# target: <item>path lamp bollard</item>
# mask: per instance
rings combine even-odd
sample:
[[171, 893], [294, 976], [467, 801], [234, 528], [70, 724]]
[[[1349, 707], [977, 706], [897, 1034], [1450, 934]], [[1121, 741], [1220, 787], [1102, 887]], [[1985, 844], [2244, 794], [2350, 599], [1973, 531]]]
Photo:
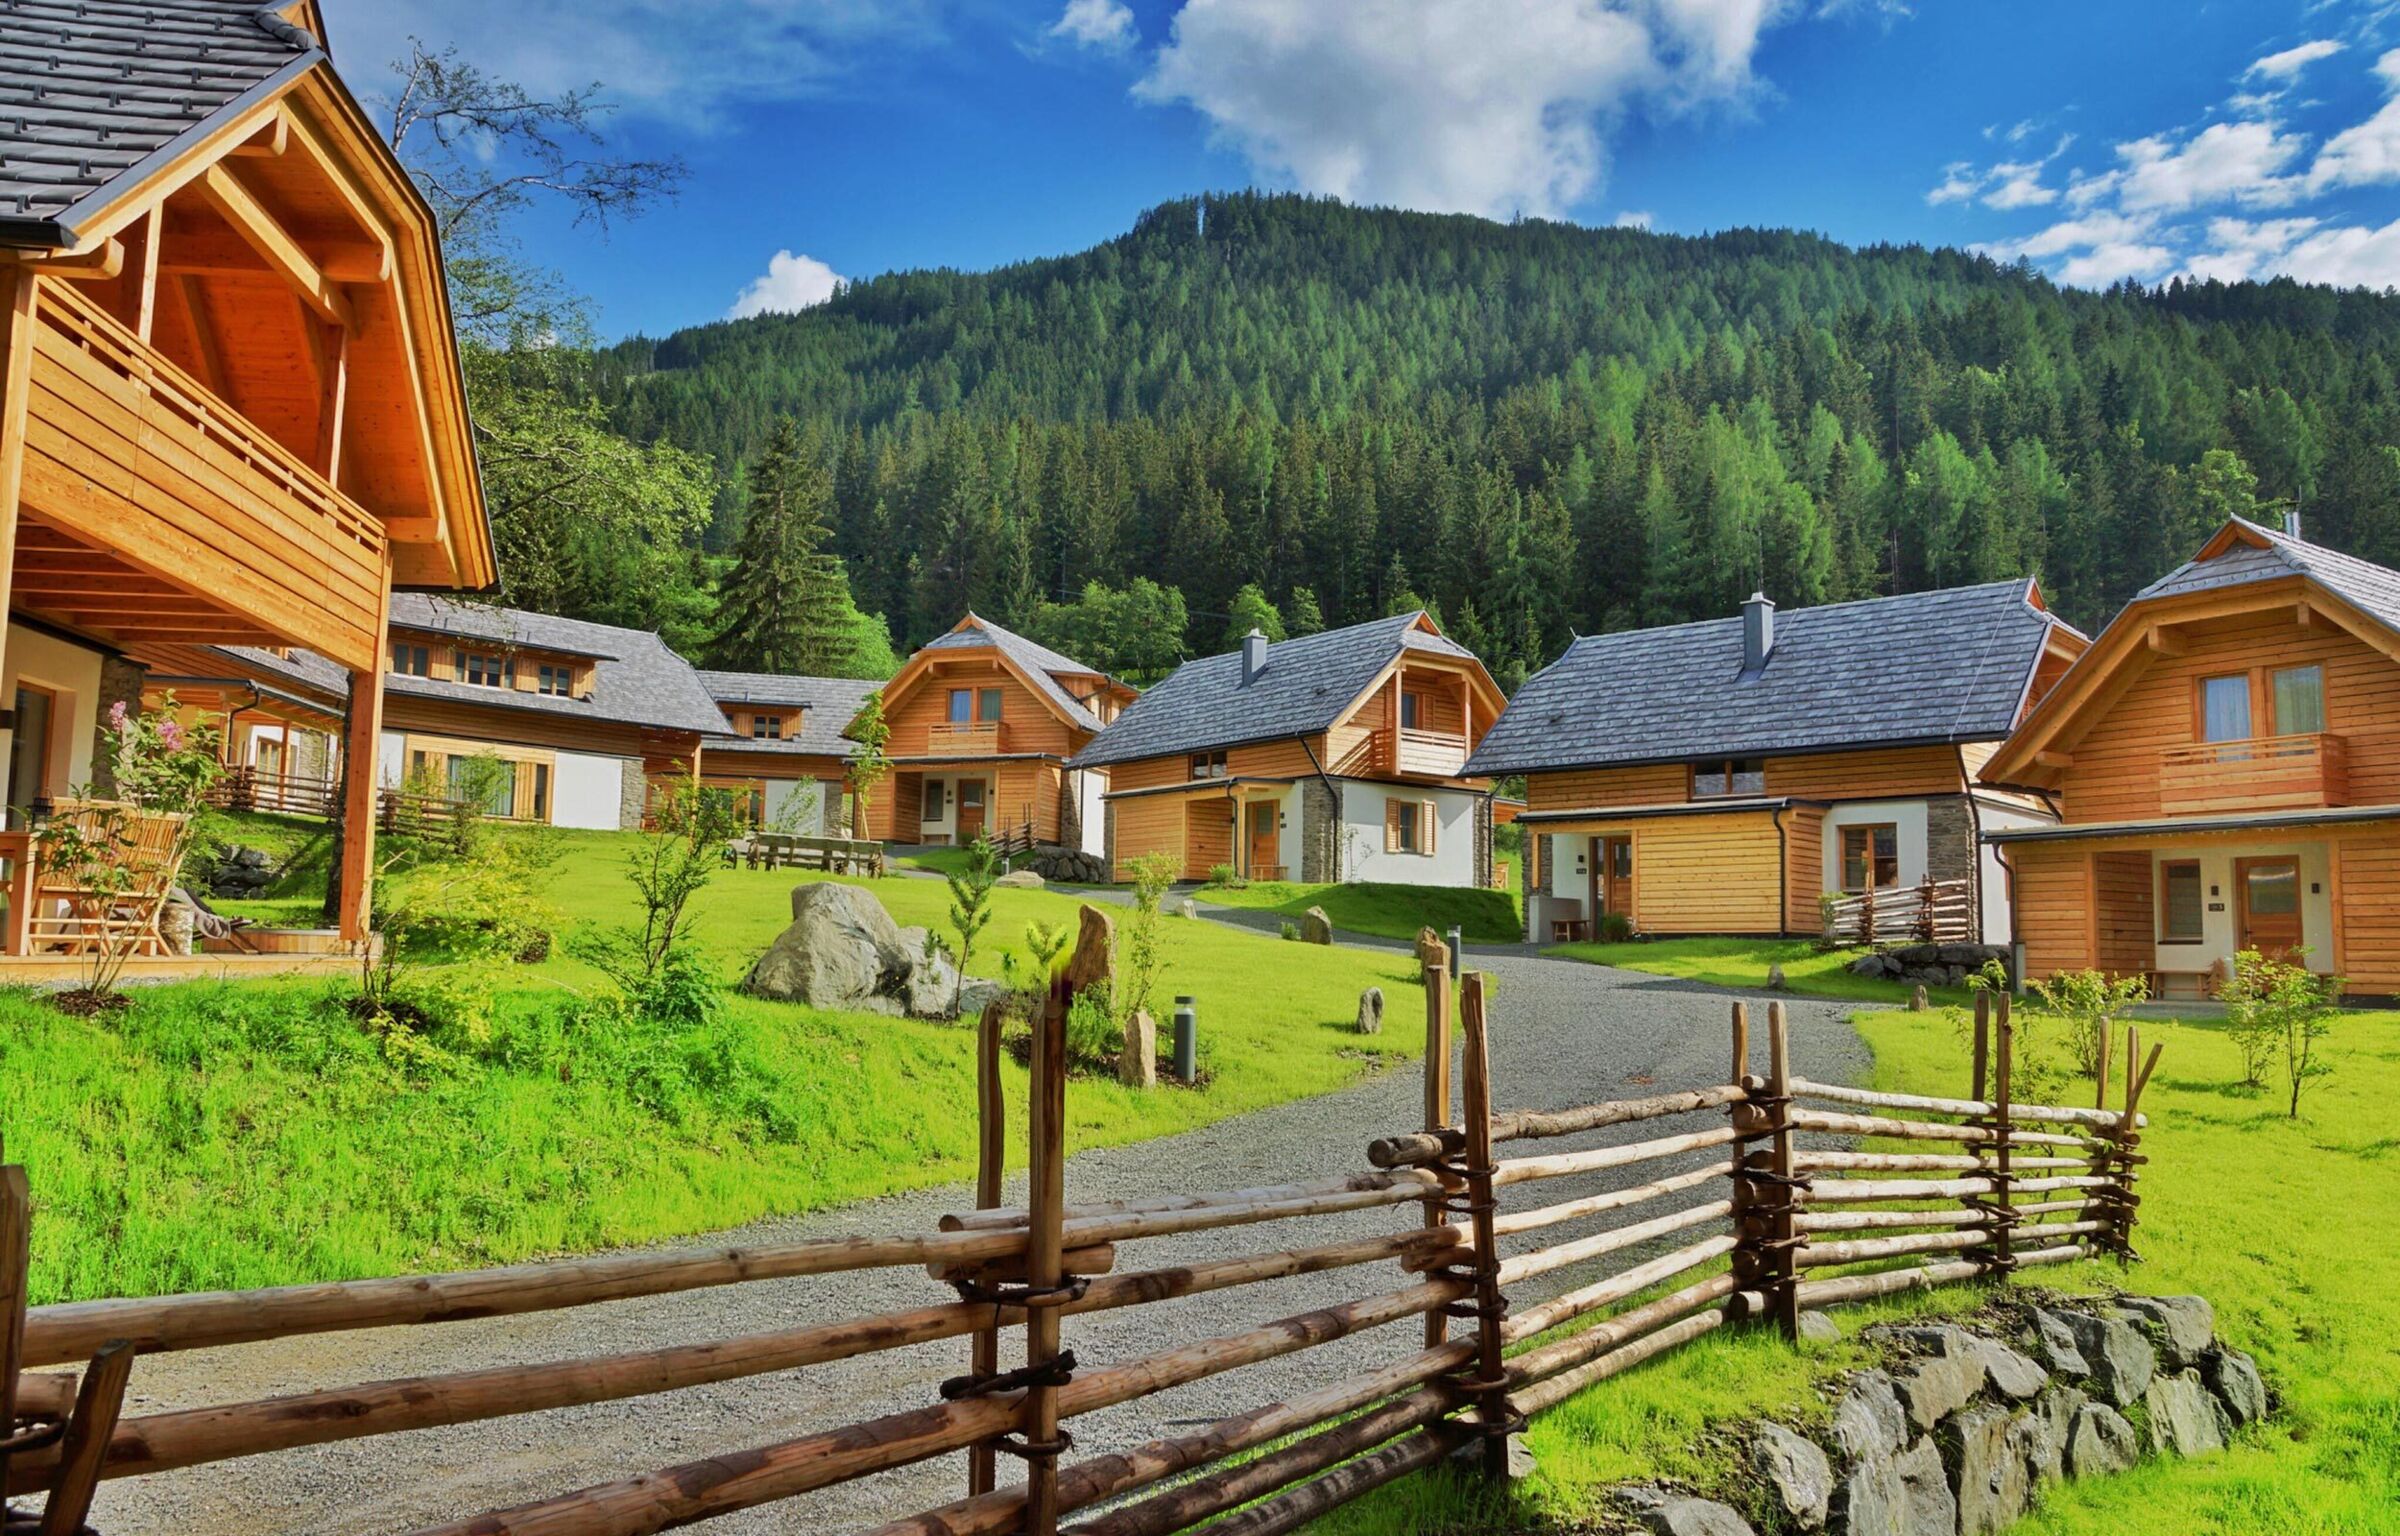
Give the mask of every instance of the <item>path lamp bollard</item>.
[[1455, 983], [1462, 975], [1463, 955], [1463, 933], [1461, 925], [1453, 925], [1448, 933], [1448, 942], [1450, 954], [1450, 976]]
[[1188, 1085], [1195, 1083], [1197, 1076], [1196, 1049], [1196, 1010], [1194, 996], [1178, 995], [1175, 1000], [1173, 1019], [1174, 1072], [1178, 1080]]

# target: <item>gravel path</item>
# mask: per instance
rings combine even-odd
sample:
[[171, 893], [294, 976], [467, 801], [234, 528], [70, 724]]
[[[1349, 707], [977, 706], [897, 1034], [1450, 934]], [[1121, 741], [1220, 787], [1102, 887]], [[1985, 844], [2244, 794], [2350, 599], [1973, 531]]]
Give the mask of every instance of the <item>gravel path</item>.
[[[930, 1403], [940, 1380], [964, 1369], [965, 1341], [954, 1341], [653, 1397], [310, 1449], [104, 1485], [93, 1524], [115, 1536], [393, 1532]], [[357, 1334], [145, 1359], [136, 1371], [131, 1412], [150, 1412], [374, 1379], [699, 1341], [949, 1299], [920, 1272], [888, 1271], [743, 1285], [543, 1315]], [[1673, 980], [1531, 956], [1477, 951], [1472, 962], [1493, 975], [1493, 1072], [1503, 1108], [1551, 1108], [1723, 1080], [1729, 993]], [[1368, 1140], [1415, 1124], [1421, 1078], [1411, 1069], [1180, 1136], [1078, 1155], [1068, 1171], [1070, 1201], [1258, 1185], [1364, 1166]], [[1088, 1369], [1400, 1285], [1397, 1267], [1381, 1264], [1067, 1320], [1064, 1335]], [[1421, 1330], [1413, 1320], [1075, 1421], [1079, 1454], [1113, 1450], [1269, 1401], [1414, 1350]], [[964, 1458], [954, 1456], [705, 1525], [713, 1534], [853, 1531], [960, 1495]], [[1414, 1213], [1384, 1210], [1144, 1241], [1120, 1254], [1120, 1269], [1147, 1268], [1387, 1232]], [[706, 1240], [748, 1245], [835, 1234], [927, 1232], [940, 1214], [972, 1205], [968, 1191], [950, 1187], [742, 1229]], [[1869, 1058], [1838, 1003], [1792, 1002], [1795, 1069], [1822, 1080], [1860, 1081]], [[1520, 1187], [1512, 1206], [1549, 1203], [1633, 1179], [1607, 1174]], [[1644, 1128], [1628, 1125], [1563, 1145], [1639, 1139]], [[1572, 1269], [1544, 1279], [1560, 1291], [1588, 1276]]]

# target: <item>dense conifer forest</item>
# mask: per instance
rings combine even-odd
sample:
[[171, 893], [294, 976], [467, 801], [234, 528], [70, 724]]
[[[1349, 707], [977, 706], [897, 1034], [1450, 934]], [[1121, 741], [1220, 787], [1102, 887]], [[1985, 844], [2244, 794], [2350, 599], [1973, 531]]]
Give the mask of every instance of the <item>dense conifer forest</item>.
[[1243, 193], [1167, 203], [1093, 251], [981, 273], [913, 271], [855, 283], [822, 307], [625, 341], [591, 358], [591, 385], [619, 433], [712, 458], [720, 474], [708, 550], [738, 547], [746, 470], [784, 417], [825, 472], [824, 518], [861, 610], [883, 614], [903, 653], [968, 609], [1097, 651], [1085, 659], [1149, 676], [1260, 621], [1300, 630], [1424, 603], [1511, 684], [1581, 632], [1726, 614], [1755, 587], [1793, 606], [2038, 572], [2055, 607], [2087, 628], [2179, 559], [2224, 515], [2301, 509], [2311, 538], [2400, 563], [2400, 299], [2277, 283], [2077, 291], [1970, 254], [1913, 247], [1847, 248], [1804, 233], [1741, 230], [1702, 238], [1355, 208], [1321, 199]]

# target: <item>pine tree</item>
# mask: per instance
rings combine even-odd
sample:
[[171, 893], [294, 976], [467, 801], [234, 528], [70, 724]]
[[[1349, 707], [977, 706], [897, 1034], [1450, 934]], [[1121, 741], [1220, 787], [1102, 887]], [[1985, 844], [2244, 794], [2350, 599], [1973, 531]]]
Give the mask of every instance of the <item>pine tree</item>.
[[1239, 648], [1244, 638], [1255, 629], [1261, 632], [1272, 642], [1287, 638], [1283, 617], [1256, 583], [1243, 585], [1230, 602], [1223, 649], [1234, 650]]
[[855, 608], [840, 559], [825, 548], [830, 535], [826, 520], [832, 501], [832, 483], [822, 464], [803, 451], [796, 426], [788, 418], [778, 425], [758, 459], [749, 468], [745, 517], [724, 584], [716, 633], [707, 650], [710, 664], [719, 668], [821, 676], [847, 676], [858, 666]]
[[1296, 586], [1290, 591], [1282, 610], [1284, 632], [1287, 637], [1294, 638], [1319, 633], [1325, 629], [1325, 621], [1313, 590], [1305, 586]]

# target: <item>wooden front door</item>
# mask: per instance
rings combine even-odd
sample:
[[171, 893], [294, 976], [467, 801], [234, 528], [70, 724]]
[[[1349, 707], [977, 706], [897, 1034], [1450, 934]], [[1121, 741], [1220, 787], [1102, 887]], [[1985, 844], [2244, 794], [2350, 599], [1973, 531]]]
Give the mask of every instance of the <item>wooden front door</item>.
[[985, 821], [986, 783], [980, 779], [961, 779], [956, 783], [956, 842], [962, 845], [972, 842], [982, 832]]
[[2271, 956], [2284, 956], [2302, 944], [2301, 883], [2296, 856], [2236, 859], [2235, 870], [2239, 920], [2237, 947], [2256, 950]]
[[1601, 914], [1616, 913], [1631, 921], [1633, 896], [1632, 867], [1632, 840], [1628, 835], [1592, 838], [1589, 856], [1591, 898], [1594, 923], [1593, 936], [1598, 937], [1597, 920]]
[[1279, 878], [1278, 861], [1278, 808], [1273, 802], [1254, 802], [1247, 807], [1247, 852], [1249, 877], [1253, 879]]

